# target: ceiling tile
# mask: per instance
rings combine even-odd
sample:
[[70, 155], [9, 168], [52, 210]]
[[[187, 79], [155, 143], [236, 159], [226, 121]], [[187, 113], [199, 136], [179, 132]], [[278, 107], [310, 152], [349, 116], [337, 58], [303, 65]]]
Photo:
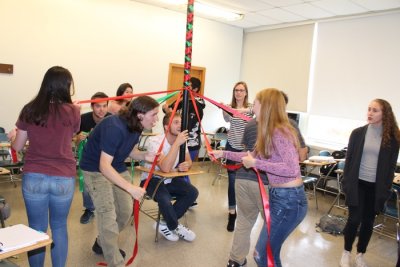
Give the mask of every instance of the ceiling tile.
[[[339, 16], [362, 14], [374, 12], [382, 12], [389, 9], [400, 9], [400, 0], [195, 0], [203, 3], [207, 3], [214, 6], [219, 6], [227, 10], [244, 14], [244, 19], [237, 21], [225, 21], [221, 19], [198, 14], [195, 9], [196, 16], [199, 16], [238, 27], [245, 28], [264, 26], [277, 25], [287, 23], [307, 21]], [[160, 0], [130, 0], [133, 1], [165, 8], [183, 13], [186, 13], [186, 4], [178, 5], [169, 4]]]
[[275, 19], [261, 15], [262, 14], [251, 13], [247, 13], [244, 18], [248, 21], [257, 23], [260, 25], [271, 25], [281, 23], [281, 22]]
[[276, 8], [273, 9], [271, 9], [258, 12], [258, 14], [264, 15], [273, 19], [275, 19], [282, 22], [292, 22], [305, 20], [308, 18], [302, 17], [282, 9]]
[[261, 1], [271, 5], [271, 6], [276, 7], [283, 7], [292, 5], [301, 4], [305, 2], [302, 0], [261, 0]]
[[400, 8], [400, 0], [351, 0], [355, 3], [361, 6], [370, 10], [376, 10], [374, 11], [381, 10], [397, 8]]
[[[229, 9], [235, 9], [240, 12], [241, 11], [253, 12], [255, 11], [274, 8], [272, 6], [259, 0], [206, 0], [201, 2], [206, 3], [213, 4], [217, 4], [222, 7]], [[247, 12], [243, 12], [241, 13], [245, 13]]]
[[295, 5], [281, 8], [283, 9], [303, 17], [310, 19], [316, 19], [330, 17], [334, 15], [335, 15], [320, 8], [307, 3], [305, 4]]
[[360, 13], [364, 12], [368, 12], [369, 10], [362, 7], [350, 1], [346, 0], [322, 0], [320, 1], [316, 1], [309, 3], [312, 5], [316, 6], [329, 12], [336, 15], [346, 15]]

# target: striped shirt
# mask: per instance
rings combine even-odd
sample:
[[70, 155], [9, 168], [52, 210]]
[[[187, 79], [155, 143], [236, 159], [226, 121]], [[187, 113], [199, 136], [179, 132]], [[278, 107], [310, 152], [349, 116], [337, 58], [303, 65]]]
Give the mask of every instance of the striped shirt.
[[[244, 148], [242, 142], [244, 130], [247, 123], [248, 122], [240, 118], [231, 116], [231, 115], [225, 112], [223, 113], [225, 121], [230, 122], [230, 128], [228, 132], [228, 137], [227, 141], [234, 149], [239, 150], [243, 150]], [[254, 113], [253, 112], [253, 106], [252, 104], [248, 104], [250, 111], [251, 112], [247, 112], [243, 113], [245, 115], [249, 117], [253, 117]]]

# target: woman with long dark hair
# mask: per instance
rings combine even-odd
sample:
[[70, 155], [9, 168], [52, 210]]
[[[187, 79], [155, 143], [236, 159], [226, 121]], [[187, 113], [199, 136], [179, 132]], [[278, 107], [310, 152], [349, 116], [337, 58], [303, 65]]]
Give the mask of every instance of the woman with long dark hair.
[[[63, 67], [55, 66], [47, 71], [42, 82], [38, 95], [22, 108], [16, 125], [18, 130], [9, 134], [12, 140], [12, 147], [18, 151], [24, 147], [29, 138], [29, 146], [26, 153], [22, 181], [22, 189], [30, 228], [46, 233], [49, 223], [51, 228], [53, 243], [51, 250], [52, 266], [66, 266], [68, 247], [67, 218], [69, 213], [75, 187], [76, 163], [72, 150], [72, 137], [78, 132], [80, 124], [80, 109], [72, 103], [71, 96], [75, 92], [71, 73]], [[44, 266], [45, 254], [45, 248], [39, 248], [28, 253], [30, 267]]]
[[346, 205], [348, 206], [349, 212], [347, 223], [344, 229], [344, 250], [341, 257], [340, 266], [345, 267], [351, 266], [351, 250], [359, 229], [359, 234], [357, 246], [357, 254], [355, 258], [356, 267], [363, 267], [367, 266], [363, 256], [366, 251], [372, 233], [375, 216], [383, 210], [385, 201], [387, 200], [390, 194], [399, 151], [400, 135], [398, 125], [390, 104], [386, 100], [380, 99], [375, 99], [369, 103], [367, 114], [367, 120], [368, 124], [353, 130], [350, 137], [346, 157], [343, 180], [343, 190], [346, 196]]
[[[124, 98], [122, 99], [109, 101], [108, 112], [114, 115], [117, 114], [122, 107], [127, 107], [131, 101], [133, 99], [131, 98]], [[122, 83], [118, 88], [116, 92], [116, 96], [121, 96], [133, 94], [133, 88], [131, 84], [129, 83]]]

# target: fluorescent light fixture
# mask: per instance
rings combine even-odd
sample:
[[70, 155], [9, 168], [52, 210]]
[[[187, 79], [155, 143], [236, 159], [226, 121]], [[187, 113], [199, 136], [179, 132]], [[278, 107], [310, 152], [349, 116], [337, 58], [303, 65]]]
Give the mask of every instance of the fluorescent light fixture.
[[[194, 11], [205, 16], [219, 18], [224, 19], [228, 21], [233, 21], [243, 19], [244, 15], [229, 11], [220, 7], [214, 6], [201, 2], [195, 1], [194, 6]], [[162, 2], [164, 2], [168, 4], [177, 5], [182, 5], [187, 4], [187, 0], [162, 0]]]

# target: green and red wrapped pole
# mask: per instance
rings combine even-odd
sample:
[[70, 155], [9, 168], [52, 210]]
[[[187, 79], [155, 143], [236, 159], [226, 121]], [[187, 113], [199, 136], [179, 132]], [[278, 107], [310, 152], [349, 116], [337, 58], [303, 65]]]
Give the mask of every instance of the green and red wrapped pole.
[[[184, 81], [183, 88], [186, 89], [183, 93], [182, 119], [182, 125], [181, 130], [188, 130], [188, 123], [189, 101], [189, 93], [188, 91], [190, 87], [191, 70], [192, 52], [193, 23], [194, 13], [194, 0], [188, 0], [187, 11], [186, 35], [185, 46], [184, 74]], [[179, 162], [185, 162], [185, 145], [180, 146]]]

